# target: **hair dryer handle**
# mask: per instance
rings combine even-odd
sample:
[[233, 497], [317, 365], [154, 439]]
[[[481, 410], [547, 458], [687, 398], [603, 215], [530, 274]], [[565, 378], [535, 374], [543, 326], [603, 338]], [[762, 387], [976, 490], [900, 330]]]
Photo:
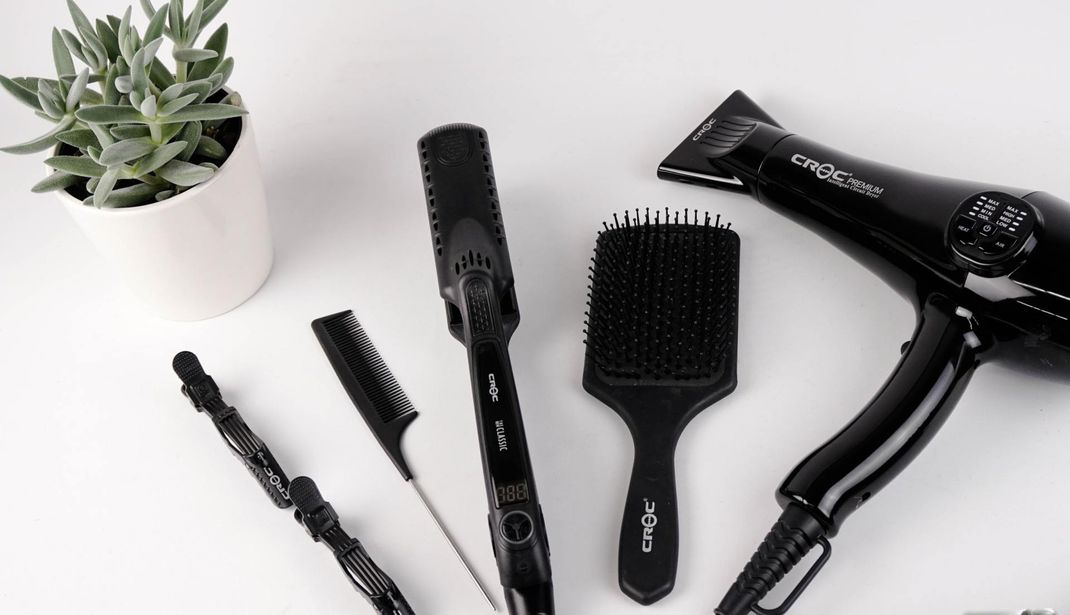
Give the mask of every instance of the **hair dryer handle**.
[[777, 496], [783, 507], [793, 502], [803, 505], [827, 527], [829, 537], [836, 534], [842, 521], [888, 483], [916, 457], [947, 419], [976, 367], [983, 344], [974, 329], [975, 323], [970, 313], [960, 309], [944, 295], [932, 294], [923, 300], [917, 329], [894, 373], [873, 400], [852, 422], [825, 444], [810, 455], [788, 475]]

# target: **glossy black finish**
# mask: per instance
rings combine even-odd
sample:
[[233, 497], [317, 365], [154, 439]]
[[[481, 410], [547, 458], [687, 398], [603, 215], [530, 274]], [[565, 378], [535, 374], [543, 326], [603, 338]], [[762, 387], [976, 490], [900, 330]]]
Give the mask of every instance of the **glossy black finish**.
[[513, 277], [486, 132], [481, 128], [466, 123], [439, 127], [421, 138], [418, 144], [441, 296], [446, 303], [449, 330], [467, 349], [488, 502], [491, 538], [507, 605], [512, 615], [550, 615], [554, 613], [549, 549], [508, 350], [509, 339], [520, 323]]
[[982, 351], [982, 342], [973, 329], [975, 324], [969, 314], [957, 313], [955, 305], [946, 297], [934, 294], [929, 296], [922, 308], [918, 327], [898, 366], [884, 386], [862, 412], [838, 434], [814, 452], [791, 472], [779, 490], [778, 497], [782, 506], [795, 502], [820, 512], [820, 519], [831, 537], [837, 533], [842, 522], [905, 468], [936, 433], [950, 414], [978, 364], [978, 353]]
[[[846, 517], [892, 479], [926, 445], [952, 409], [975, 366], [982, 361], [1001, 360], [1029, 371], [1067, 380], [1070, 369], [1070, 204], [1045, 193], [915, 173], [851, 156], [784, 130], [742, 92], [736, 92], [706, 119], [659, 167], [660, 178], [746, 193], [814, 230], [880, 275], [914, 305], [919, 315], [919, 326], [898, 368], [869, 406], [842, 431], [793, 470], [779, 491], [780, 503], [798, 502], [824, 523], [832, 536]], [[974, 224], [993, 225], [971, 238], [959, 226], [971, 210]], [[985, 209], [991, 198], [1000, 206]]]

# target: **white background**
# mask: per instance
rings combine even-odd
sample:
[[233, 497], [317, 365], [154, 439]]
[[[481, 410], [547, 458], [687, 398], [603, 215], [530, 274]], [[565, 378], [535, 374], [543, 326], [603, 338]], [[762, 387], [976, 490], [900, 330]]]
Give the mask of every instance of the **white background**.
[[[233, 82], [254, 112], [275, 231], [277, 265], [260, 294], [228, 315], [197, 324], [162, 323], [130, 302], [53, 197], [27, 193], [44, 169], [38, 157], [0, 159], [0, 462], [5, 496], [0, 512], [0, 613], [369, 613], [324, 549], [269, 503], [212, 429], [181, 397], [169, 363], [176, 350], [193, 349], [292, 475], [309, 474], [421, 614], [468, 615], [484, 612], [481, 601], [343, 393], [308, 327], [314, 317], [353, 307], [421, 413], [404, 442], [413, 469], [502, 605], [487, 534], [485, 507], [463, 348], [448, 336], [435, 277], [415, 147], [417, 137], [438, 124], [463, 120], [485, 126], [491, 136], [523, 320], [511, 347], [552, 545], [559, 614], [710, 613], [779, 512], [772, 493], [788, 470], [857, 412], [889, 374], [913, 325], [911, 308], [874, 276], [819, 238], [745, 198], [656, 180], [656, 164], [731, 91], [742, 87], [786, 127], [853, 153], [918, 170], [1040, 189], [1070, 198], [1066, 9], [1056, 2], [895, 2], [864, 10], [859, 3], [566, 3], [298, 2], [235, 0], [226, 10], [237, 67]], [[910, 468], [848, 523], [835, 542], [833, 560], [797, 607], [796, 613], [947, 613], [1046, 606], [1070, 612], [1066, 510], [1070, 500], [1070, 403], [1065, 386], [986, 366], [979, 373], [942, 433]], [[654, 607], [638, 607], [616, 588], [616, 542], [632, 449], [624, 423], [580, 389], [586, 268], [596, 228], [615, 210], [647, 205], [698, 208], [726, 214], [743, 237], [740, 385], [736, 393], [699, 416], [684, 434], [677, 455], [683, 538], [676, 591]], [[69, 22], [62, 1], [5, 2], [0, 29], [0, 71], [8, 75], [48, 73], [50, 27]], [[0, 142], [19, 142], [45, 131], [45, 124], [7, 97], [0, 99]], [[90, 16], [123, 10], [121, 0], [85, 0]]]

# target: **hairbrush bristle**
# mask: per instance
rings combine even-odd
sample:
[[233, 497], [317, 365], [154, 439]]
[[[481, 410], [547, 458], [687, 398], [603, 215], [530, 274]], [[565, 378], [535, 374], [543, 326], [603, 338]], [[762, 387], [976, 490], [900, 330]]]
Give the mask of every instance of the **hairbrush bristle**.
[[290, 482], [288, 491], [291, 500], [297, 509], [305, 515], [324, 505], [324, 501], [320, 492], [315, 482], [311, 479], [307, 477], [302, 476], [294, 479]]
[[191, 352], [187, 351], [182, 351], [175, 356], [173, 360], [173, 368], [177, 376], [182, 380], [184, 384], [190, 384], [190, 382], [204, 377], [205, 373], [197, 356]]
[[699, 384], [718, 379], [735, 344], [738, 283], [738, 237], [719, 218], [689, 210], [673, 212], [666, 210], [624, 212], [623, 219], [615, 213], [612, 224], [607, 223], [599, 234], [591, 267], [587, 321], [587, 357], [607, 378], [638, 383]]

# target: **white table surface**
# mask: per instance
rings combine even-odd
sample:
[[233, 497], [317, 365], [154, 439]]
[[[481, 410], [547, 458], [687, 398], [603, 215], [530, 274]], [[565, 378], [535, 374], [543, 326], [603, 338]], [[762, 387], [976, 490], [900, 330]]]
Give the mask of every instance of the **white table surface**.
[[[0, 158], [0, 458], [6, 498], [0, 518], [0, 613], [369, 613], [322, 546], [313, 544], [287, 513], [275, 511], [209, 425], [183, 401], [169, 363], [176, 350], [193, 349], [292, 475], [309, 474], [421, 614], [468, 615], [484, 612], [481, 601], [345, 396], [308, 327], [314, 317], [354, 308], [421, 413], [404, 442], [413, 469], [502, 606], [490, 549], [464, 351], [447, 333], [435, 278], [415, 147], [422, 132], [449, 121], [478, 122], [490, 133], [524, 320], [511, 347], [552, 545], [559, 614], [709, 613], [778, 514], [772, 493], [788, 470], [857, 412], [889, 374], [913, 325], [911, 308], [873, 275], [808, 231], [745, 198], [656, 180], [655, 165], [733, 89], [743, 88], [786, 127], [859, 155], [924, 171], [1031, 187], [1070, 197], [1066, 9], [1058, 3], [898, 2], [869, 10], [855, 3], [617, 3], [260, 2], [236, 0], [226, 10], [237, 68], [233, 81], [254, 113], [274, 227], [277, 264], [259, 295], [229, 314], [198, 324], [169, 323], [146, 315], [126, 297], [54, 198], [27, 192], [43, 171], [39, 156]], [[941, 434], [914, 464], [844, 527], [829, 565], [797, 607], [796, 613], [957, 613], [1031, 607], [1070, 609], [1066, 509], [1070, 502], [1070, 397], [1065, 386], [985, 366]], [[677, 453], [683, 539], [676, 591], [652, 608], [632, 604], [616, 586], [616, 542], [632, 449], [624, 423], [580, 389], [586, 266], [597, 226], [615, 210], [650, 205], [707, 209], [732, 219], [743, 239], [740, 388], [689, 426]], [[49, 28], [68, 21], [61, 0], [6, 3], [0, 26], [0, 71], [15, 75], [49, 71]], [[43, 123], [7, 97], [0, 98], [0, 142], [17, 142], [43, 131]], [[91, 16], [124, 8], [115, 0], [84, 0]]]

